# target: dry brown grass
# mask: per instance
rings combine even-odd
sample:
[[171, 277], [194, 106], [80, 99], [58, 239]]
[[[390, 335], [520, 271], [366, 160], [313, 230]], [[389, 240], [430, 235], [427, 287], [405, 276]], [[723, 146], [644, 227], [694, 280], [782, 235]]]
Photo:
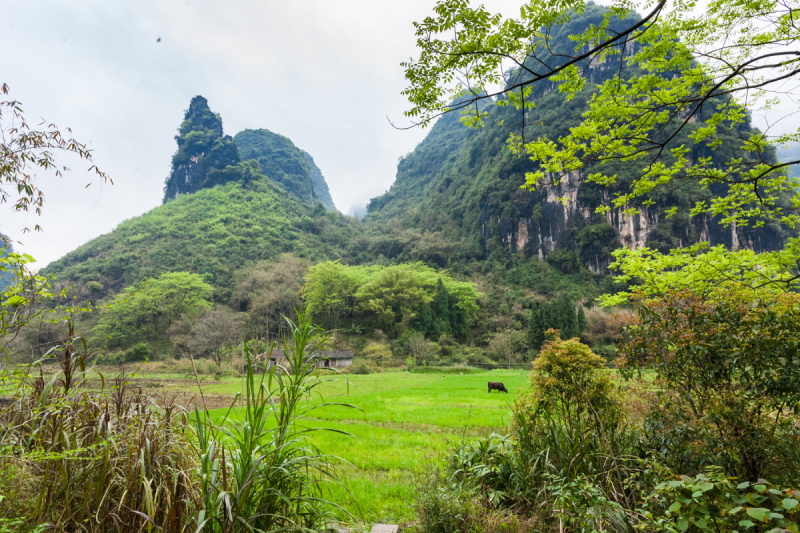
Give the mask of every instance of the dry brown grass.
[[635, 315], [632, 311], [625, 309], [616, 309], [607, 310], [596, 306], [585, 310], [587, 325], [584, 335], [589, 343], [601, 342], [605, 342], [609, 343], [613, 342], [620, 328], [631, 321]]

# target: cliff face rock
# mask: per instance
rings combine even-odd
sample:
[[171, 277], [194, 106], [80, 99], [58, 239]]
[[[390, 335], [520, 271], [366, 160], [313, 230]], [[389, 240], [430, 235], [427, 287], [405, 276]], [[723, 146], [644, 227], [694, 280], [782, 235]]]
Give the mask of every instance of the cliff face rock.
[[215, 180], [214, 171], [223, 172], [227, 167], [236, 165], [242, 161], [232, 137], [224, 135], [220, 116], [211, 111], [205, 98], [198, 95], [192, 99], [176, 138], [178, 149], [172, 160], [172, 170], [165, 183], [164, 194], [164, 201], [177, 198], [178, 194], [190, 194], [196, 192], [202, 188], [217, 185], [219, 180]]
[[564, 271], [574, 270], [580, 264], [596, 275], [603, 274], [612, 260], [611, 251], [622, 246], [632, 250], [647, 246], [664, 251], [703, 241], [713, 246], [721, 244], [732, 250], [751, 249], [759, 252], [777, 249], [782, 246], [784, 237], [779, 226], [754, 229], [722, 225], [707, 215], [681, 224], [670, 221], [659, 207], [641, 207], [636, 215], [626, 214], [623, 209], [611, 207], [610, 196], [606, 191], [601, 204], [612, 208], [602, 216], [594, 213], [595, 207], [579, 199], [580, 188], [583, 184], [579, 173], [573, 173], [556, 186], [546, 188], [530, 194], [529, 202], [517, 216], [503, 216], [504, 206], [485, 203], [481, 208], [480, 231], [484, 247], [495, 239], [510, 253], [552, 261]]
[[[724, 227], [708, 216], [691, 218], [687, 214], [695, 202], [709, 197], [709, 192], [690, 182], [655, 194], [653, 206], [638, 205], [639, 214], [629, 215], [611, 205], [613, 197], [639, 176], [640, 169], [629, 163], [606, 163], [602, 170], [609, 175], [617, 175], [617, 188], [605, 188], [585, 181], [584, 176], [599, 169], [589, 168], [561, 177], [557, 185], [543, 186], [532, 192], [520, 188], [525, 182], [525, 174], [538, 169], [529, 159], [515, 156], [506, 144], [510, 132], [519, 133], [523, 122], [525, 138], [545, 137], [556, 140], [568, 134], [570, 128], [578, 125], [597, 84], [619, 71], [619, 63], [586, 64], [588, 83], [569, 103], [548, 83], [534, 85], [531, 97], [535, 105], [528, 106], [525, 116], [512, 106], [485, 105], [485, 127], [470, 130], [461, 124], [458, 112], [443, 115], [422, 143], [400, 162], [395, 183], [386, 194], [371, 200], [365, 221], [378, 227], [393, 224], [398, 227], [414, 228], [433, 242], [451, 242], [457, 250], [447, 261], [462, 259], [494, 259], [502, 263], [512, 256], [545, 260], [567, 273], [586, 269], [602, 275], [613, 258], [610, 253], [621, 246], [633, 249], [645, 246], [664, 251], [703, 241], [736, 249], [745, 247], [760, 251], [781, 248], [786, 233], [778, 226], [751, 228]], [[570, 51], [575, 46], [567, 37], [601, 21], [606, 8], [590, 4], [583, 16], [572, 19], [552, 35], [553, 54]], [[693, 146], [687, 131], [674, 139], [675, 145]], [[668, 219], [666, 209], [678, 207], [678, 215]], [[413, 255], [401, 250], [394, 255], [414, 259]], [[606, 214], [596, 212], [600, 205], [611, 208]], [[723, 142], [722, 151], [734, 149]], [[716, 155], [699, 152], [692, 157]], [[404, 248], [414, 249], [414, 242]]]
[[331, 211], [336, 211], [323, 175], [310, 155], [296, 147], [290, 139], [265, 129], [242, 131], [234, 137], [224, 135], [221, 117], [210, 110], [206, 99], [198, 95], [193, 98], [175, 139], [179, 147], [172, 160], [172, 170], [164, 185], [164, 203], [175, 199], [182, 194], [192, 194], [201, 189], [232, 182], [248, 183], [251, 179], [267, 177], [302, 203], [313, 205], [319, 200]]

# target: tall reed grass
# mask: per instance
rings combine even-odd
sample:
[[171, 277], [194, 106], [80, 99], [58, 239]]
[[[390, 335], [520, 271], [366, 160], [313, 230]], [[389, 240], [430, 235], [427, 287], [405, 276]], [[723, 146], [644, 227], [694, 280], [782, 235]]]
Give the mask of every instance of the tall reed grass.
[[288, 320], [288, 333], [282, 337], [282, 346], [288, 361], [286, 366], [273, 366], [268, 373], [258, 376], [254, 373], [252, 357], [245, 342], [244, 347], [247, 367], [243, 408], [232, 414], [232, 407], [219, 422], [196, 410], [194, 420], [198, 440], [197, 453], [199, 459], [200, 503], [196, 519], [199, 528], [209, 532], [258, 531], [318, 531], [328, 522], [332, 508], [342, 508], [325, 498], [324, 483], [338, 483], [336, 464], [341, 459], [323, 454], [310, 443], [309, 434], [315, 431], [330, 431], [347, 434], [338, 430], [303, 427], [302, 421], [311, 411], [333, 405], [356, 408], [349, 404], [309, 403], [309, 398], [322, 382], [317, 376], [318, 349], [326, 334], [313, 325], [305, 312], [300, 311], [297, 324]]
[[11, 401], [0, 407], [0, 531], [50, 531], [100, 533], [130, 531], [153, 533], [212, 532], [318, 531], [325, 528], [335, 504], [325, 499], [325, 483], [338, 483], [336, 458], [321, 453], [307, 439], [312, 429], [303, 426], [302, 419], [312, 411], [332, 404], [308, 401], [321, 381], [316, 377], [317, 348], [325, 336], [302, 311], [282, 342], [290, 364], [272, 369], [268, 374], [255, 376], [249, 351], [245, 353], [248, 363], [242, 409], [231, 408], [219, 419], [197, 409], [191, 414], [140, 390], [130, 391], [123, 374], [106, 387], [105, 377], [97, 373], [104, 387], [99, 391], [88, 388], [86, 381], [95, 370], [89, 363], [95, 355], [70, 327], [68, 341], [47, 356], [57, 359], [59, 370], [47, 380], [40, 369], [37, 377], [32, 367], [5, 369], [0, 376], [5, 393]]

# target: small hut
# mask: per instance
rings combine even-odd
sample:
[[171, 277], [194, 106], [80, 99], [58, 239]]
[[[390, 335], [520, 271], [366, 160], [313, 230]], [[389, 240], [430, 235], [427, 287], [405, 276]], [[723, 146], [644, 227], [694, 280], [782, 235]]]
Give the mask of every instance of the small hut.
[[[340, 369], [351, 365], [354, 355], [353, 350], [334, 350], [330, 351], [321, 351], [318, 353], [319, 357], [316, 363], [319, 368], [331, 368]], [[274, 349], [271, 354], [267, 353], [258, 354], [255, 358], [254, 366], [267, 371], [275, 365], [279, 365], [285, 368], [289, 368], [289, 362], [284, 351], [279, 349]]]
[[351, 365], [353, 360], [354, 354], [352, 349], [344, 350], [322, 351], [318, 354], [322, 357], [318, 360], [317, 365], [324, 368], [333, 368], [340, 369]]

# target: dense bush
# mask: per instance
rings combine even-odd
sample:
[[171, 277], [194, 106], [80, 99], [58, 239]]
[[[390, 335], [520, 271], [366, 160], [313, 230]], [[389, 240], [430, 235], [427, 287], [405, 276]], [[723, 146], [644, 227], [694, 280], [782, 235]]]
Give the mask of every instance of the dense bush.
[[455, 281], [447, 271], [440, 272], [422, 263], [403, 264], [391, 267], [373, 266], [347, 266], [329, 261], [312, 266], [308, 271], [305, 295], [305, 301], [314, 316], [325, 321], [332, 327], [337, 327], [340, 320], [347, 318], [352, 319], [359, 315], [368, 318], [389, 335], [395, 338], [411, 327], [436, 339], [443, 334], [465, 338], [467, 325], [477, 310], [476, 300], [480, 295], [472, 282]]
[[350, 373], [360, 375], [365, 375], [373, 373], [370, 367], [366, 363], [362, 361], [363, 362], [358, 362], [353, 364], [349, 371]]
[[438, 472], [434, 471], [428, 473], [418, 485], [417, 510], [419, 521], [419, 529], [426, 533], [473, 533], [477, 532], [494, 533], [515, 533], [527, 530], [514, 515], [506, 510], [494, 508], [485, 502], [474, 489], [453, 482]]
[[800, 315], [798, 296], [790, 294], [764, 300], [733, 292], [728, 298], [710, 300], [684, 292], [639, 302], [637, 319], [624, 329], [624, 341], [621, 345], [622, 367], [629, 372], [650, 366], [656, 370], [658, 391], [645, 423], [649, 448], [661, 453], [667, 465], [678, 471], [695, 473], [710, 463], [722, 467], [726, 473], [751, 481], [767, 478], [780, 483], [800, 483], [800, 419], [797, 415], [800, 398]]
[[129, 351], [125, 353], [125, 363], [138, 362], [142, 362], [146, 361], [150, 358], [151, 354], [151, 348], [149, 344], [142, 342], [144, 343], [139, 343], [133, 346]]

